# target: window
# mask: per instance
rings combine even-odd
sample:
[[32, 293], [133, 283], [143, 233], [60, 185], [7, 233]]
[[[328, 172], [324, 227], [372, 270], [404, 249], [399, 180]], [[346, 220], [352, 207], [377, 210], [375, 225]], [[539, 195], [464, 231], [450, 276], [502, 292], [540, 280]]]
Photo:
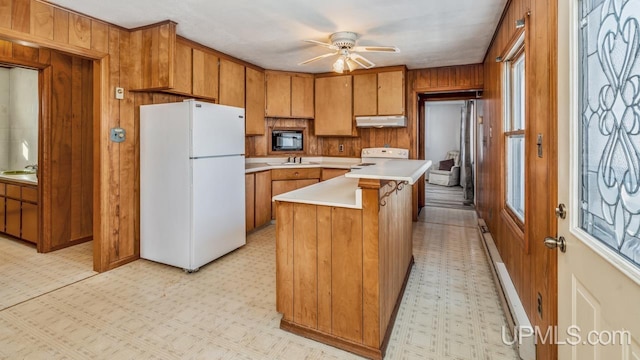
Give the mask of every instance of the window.
[[505, 197], [507, 209], [523, 224], [525, 211], [525, 194], [524, 190], [525, 176], [525, 128], [526, 124], [525, 99], [525, 57], [523, 40], [525, 36], [521, 36], [519, 41], [515, 45], [505, 63], [504, 101], [505, 109], [504, 113], [505, 167], [506, 182]]

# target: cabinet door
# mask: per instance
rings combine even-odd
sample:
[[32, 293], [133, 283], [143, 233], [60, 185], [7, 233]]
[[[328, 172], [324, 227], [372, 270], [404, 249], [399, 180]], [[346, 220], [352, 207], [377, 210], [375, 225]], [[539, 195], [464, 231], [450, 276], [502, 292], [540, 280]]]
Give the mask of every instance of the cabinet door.
[[22, 204], [22, 222], [21, 227], [22, 233], [21, 235], [22, 239], [33, 243], [37, 243], [38, 239], [38, 205], [24, 202]]
[[253, 230], [255, 227], [255, 212], [254, 208], [255, 202], [255, 178], [254, 174], [245, 174], [245, 196], [246, 230], [247, 232]]
[[271, 200], [272, 196], [271, 192], [272, 188], [271, 179], [271, 171], [263, 171], [255, 174], [255, 223], [256, 227], [261, 226], [270, 221], [271, 217], [272, 204]]
[[347, 169], [339, 169], [323, 168], [322, 171], [322, 181], [328, 180], [345, 174], [350, 171]]
[[314, 118], [314, 81], [313, 77], [307, 76], [291, 76], [291, 116], [295, 118]]
[[315, 81], [315, 134], [319, 136], [336, 135], [349, 136], [353, 135], [352, 94], [352, 75], [341, 76], [317, 78]]
[[404, 115], [404, 104], [405, 100], [404, 93], [404, 74], [402, 71], [378, 72], [378, 115]]
[[377, 74], [375, 73], [354, 75], [353, 80], [353, 88], [354, 96], [353, 100], [354, 112], [354, 116], [364, 116], [377, 115], [377, 103], [378, 93]]
[[300, 180], [296, 180], [296, 189], [298, 189], [311, 185], [315, 184], [319, 182], [319, 179], [304, 179]]
[[21, 201], [7, 198], [6, 201], [6, 233], [15, 237], [19, 238], [21, 234], [20, 235], [21, 222], [20, 224], [21, 216]]
[[184, 94], [192, 94], [192, 48], [188, 45], [179, 41], [176, 42], [176, 47], [174, 71], [174, 84], [173, 91]]
[[245, 104], [245, 67], [241, 65], [225, 59], [220, 59], [220, 73], [219, 102], [220, 104], [244, 108]]
[[[5, 232], [5, 220], [6, 216], [5, 207], [5, 197], [1, 196], [0, 197], [0, 232]], [[4, 187], [4, 184], [0, 184], [0, 186]]]
[[246, 98], [245, 115], [246, 119], [245, 134], [248, 135], [264, 135], [265, 131], [264, 111], [265, 107], [265, 78], [263, 72], [250, 68], [246, 68]]
[[218, 99], [218, 84], [219, 80], [218, 57], [213, 54], [197, 49], [193, 49], [192, 57], [193, 71], [192, 84], [194, 97], [195, 96], [212, 99]]
[[291, 75], [272, 72], [268, 72], [266, 75], [266, 101], [265, 116], [272, 117], [291, 117]]
[[[297, 182], [301, 180], [277, 180], [272, 182], [272, 196], [276, 196], [280, 194], [292, 191], [298, 188]], [[275, 207], [275, 203], [272, 203], [272, 219], [275, 219], [275, 213], [276, 215]]]

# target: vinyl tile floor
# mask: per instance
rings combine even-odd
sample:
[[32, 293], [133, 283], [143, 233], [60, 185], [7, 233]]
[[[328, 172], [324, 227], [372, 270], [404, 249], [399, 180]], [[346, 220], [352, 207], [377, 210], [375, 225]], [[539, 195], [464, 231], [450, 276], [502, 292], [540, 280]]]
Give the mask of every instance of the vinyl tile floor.
[[[249, 235], [246, 246], [202, 268], [197, 273], [186, 274], [180, 269], [142, 260], [72, 283], [0, 311], [0, 359], [360, 359], [355, 355], [279, 330], [280, 315], [275, 311], [275, 227], [271, 225]], [[420, 221], [414, 224], [414, 253], [415, 261], [390, 339], [385, 359], [518, 359], [515, 350], [501, 342], [501, 329], [506, 323], [475, 225], [475, 213], [471, 211], [433, 208], [420, 214]], [[5, 270], [0, 268], [2, 278]]]

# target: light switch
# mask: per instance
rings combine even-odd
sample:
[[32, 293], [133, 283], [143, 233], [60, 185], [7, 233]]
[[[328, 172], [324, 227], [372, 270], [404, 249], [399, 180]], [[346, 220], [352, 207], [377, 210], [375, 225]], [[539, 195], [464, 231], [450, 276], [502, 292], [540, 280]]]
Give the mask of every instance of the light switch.
[[115, 90], [115, 98], [120, 100], [124, 99], [124, 88], [120, 87], [116, 87]]

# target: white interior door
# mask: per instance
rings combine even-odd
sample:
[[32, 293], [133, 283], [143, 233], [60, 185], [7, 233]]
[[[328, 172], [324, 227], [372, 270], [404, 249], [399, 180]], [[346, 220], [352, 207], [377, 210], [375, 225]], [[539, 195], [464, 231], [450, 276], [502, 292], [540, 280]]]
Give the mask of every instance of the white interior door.
[[567, 218], [558, 222], [558, 235], [566, 238], [566, 252], [558, 251], [558, 326], [556, 339], [559, 343], [559, 359], [640, 359], [640, 96], [640, 26], [640, 0], [558, 0], [558, 64], [558, 200], [567, 205]]

